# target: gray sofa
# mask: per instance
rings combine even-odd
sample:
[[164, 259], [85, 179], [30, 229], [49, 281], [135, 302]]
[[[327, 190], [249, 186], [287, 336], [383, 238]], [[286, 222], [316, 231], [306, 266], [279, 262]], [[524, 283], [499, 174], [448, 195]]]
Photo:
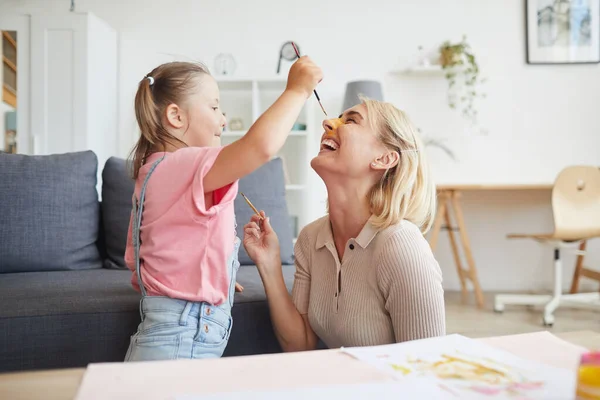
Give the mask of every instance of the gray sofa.
[[[123, 259], [134, 184], [127, 174], [124, 159], [110, 158], [102, 168], [102, 194], [100, 202], [96, 188], [98, 160], [92, 151], [74, 153], [40, 156], [0, 154], [0, 305], [0, 372], [23, 370], [82, 367], [94, 362], [121, 361], [139, 322], [139, 295], [130, 285], [131, 272], [125, 268]], [[246, 288], [242, 293], [236, 293], [233, 311], [234, 325], [225, 356], [259, 354], [281, 351], [273, 332], [263, 287], [257, 271], [242, 246], [239, 256], [241, 264], [237, 280]], [[267, 211], [280, 238], [283, 268], [287, 286], [291, 289], [294, 274], [292, 234], [289, 215], [286, 207], [284, 179], [281, 159], [275, 159], [240, 181], [240, 188], [257, 207]], [[242, 236], [243, 226], [249, 219], [252, 211], [239, 195], [235, 203], [238, 236]]]

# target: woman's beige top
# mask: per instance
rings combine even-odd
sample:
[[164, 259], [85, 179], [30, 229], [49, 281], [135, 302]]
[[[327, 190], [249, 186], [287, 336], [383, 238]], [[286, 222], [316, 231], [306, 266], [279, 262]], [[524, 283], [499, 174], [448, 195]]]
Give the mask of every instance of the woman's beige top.
[[306, 226], [301, 232], [295, 245], [296, 271], [292, 294], [294, 303], [301, 314], [307, 314], [313, 330], [329, 348], [387, 344], [429, 337], [445, 335], [445, 313], [441, 271], [428, 243], [415, 224], [405, 221], [378, 232], [368, 221], [356, 239], [349, 240], [340, 264], [333, 238], [329, 218], [325, 216]]

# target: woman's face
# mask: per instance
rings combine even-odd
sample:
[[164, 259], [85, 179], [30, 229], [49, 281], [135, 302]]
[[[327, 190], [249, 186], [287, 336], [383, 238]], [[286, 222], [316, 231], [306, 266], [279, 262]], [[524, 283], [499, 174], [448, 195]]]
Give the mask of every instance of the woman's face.
[[311, 162], [311, 166], [323, 179], [329, 175], [343, 176], [353, 178], [361, 178], [370, 176], [377, 172], [377, 160], [383, 155], [389, 152], [379, 139], [370, 124], [365, 104], [360, 104], [345, 111], [339, 118], [326, 120], [322, 123], [325, 131], [321, 138], [320, 152]]

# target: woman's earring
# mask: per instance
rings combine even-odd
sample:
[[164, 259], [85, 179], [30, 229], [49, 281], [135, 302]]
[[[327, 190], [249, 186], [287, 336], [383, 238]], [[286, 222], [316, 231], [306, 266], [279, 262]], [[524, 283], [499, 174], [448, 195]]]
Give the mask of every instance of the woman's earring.
[[372, 162], [371, 165], [374, 167], [377, 165], [376, 162]]

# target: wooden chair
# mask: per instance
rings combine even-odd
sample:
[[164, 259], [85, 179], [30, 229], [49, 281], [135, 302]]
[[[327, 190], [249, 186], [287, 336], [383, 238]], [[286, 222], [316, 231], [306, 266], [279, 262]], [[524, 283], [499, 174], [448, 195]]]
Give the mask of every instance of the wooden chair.
[[583, 240], [580, 245], [578, 255], [576, 261], [574, 273], [570, 291], [573, 294], [578, 293], [579, 289], [579, 282], [581, 277], [586, 277], [586, 278], [598, 281], [600, 284], [600, 271], [597, 271], [584, 266], [584, 259], [586, 252], [587, 241]]
[[[570, 166], [562, 170], [555, 180], [552, 192], [552, 205], [554, 224], [554, 229], [553, 233], [535, 234], [510, 234], [507, 238], [527, 238], [552, 247], [554, 251], [554, 287], [553, 295], [499, 294], [495, 298], [494, 311], [503, 312], [505, 305], [527, 305], [531, 306], [544, 305], [543, 321], [545, 326], [551, 326], [554, 322], [554, 311], [562, 304], [572, 307], [592, 308], [600, 310], [600, 293], [590, 293], [562, 294], [562, 273], [561, 250], [577, 248], [582, 241], [600, 236], [600, 169], [595, 166]], [[574, 252], [580, 253], [581, 249]]]

